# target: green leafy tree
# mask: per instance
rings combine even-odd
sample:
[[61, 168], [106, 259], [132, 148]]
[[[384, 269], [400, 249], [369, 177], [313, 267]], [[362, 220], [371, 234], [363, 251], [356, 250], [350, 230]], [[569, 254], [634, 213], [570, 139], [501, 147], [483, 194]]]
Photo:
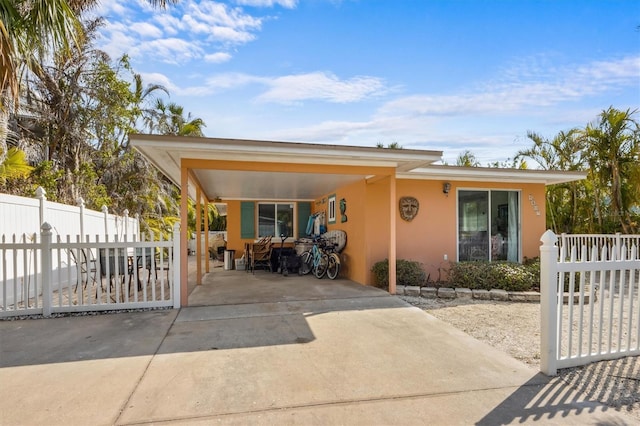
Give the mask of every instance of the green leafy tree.
[[621, 111], [611, 107], [601, 113], [596, 121], [587, 125], [583, 133], [583, 137], [588, 147], [587, 152], [587, 160], [589, 167], [590, 177], [601, 194], [599, 198], [608, 208], [608, 214], [601, 208], [597, 217], [601, 229], [606, 232], [620, 230], [625, 233], [631, 233], [638, 229], [637, 210], [640, 205], [639, 189], [640, 185], [640, 130], [639, 123], [632, 117], [638, 112], [629, 110]]
[[155, 133], [166, 135], [187, 136], [193, 136], [200, 137], [204, 136], [202, 129], [206, 126], [204, 122], [201, 118], [193, 118], [190, 113], [185, 117], [183, 107], [173, 102], [166, 103], [161, 99], [157, 99], [155, 107], [156, 111], [151, 120], [147, 120], [150, 129]]
[[[559, 132], [553, 139], [549, 140], [534, 132], [528, 132], [527, 136], [534, 143], [531, 148], [518, 152], [516, 159], [529, 158], [545, 170], [562, 170], [579, 171], [584, 170], [584, 161], [583, 156], [584, 148], [579, 129], [572, 129], [567, 132]], [[557, 232], [571, 232], [577, 229], [587, 231], [582, 224], [578, 223], [583, 216], [578, 213], [585, 209], [584, 203], [586, 192], [583, 182], [569, 182], [548, 187], [546, 193], [547, 213], [547, 227]]]
[[11, 147], [6, 152], [0, 148], [0, 188], [4, 187], [9, 179], [22, 177], [29, 174], [33, 168], [27, 164], [25, 157], [25, 153], [15, 147]]
[[480, 163], [477, 159], [475, 155], [470, 150], [466, 150], [459, 154], [456, 160], [456, 166], [467, 167], [479, 167]]
[[583, 129], [573, 129], [567, 132], [560, 132], [550, 141], [533, 132], [529, 132], [528, 136], [533, 142], [532, 147], [518, 153], [517, 158], [529, 158], [546, 170], [587, 171], [587, 179], [580, 181], [548, 186], [546, 191], [547, 199], [547, 225], [556, 232], [579, 233], [611, 233], [615, 232], [634, 233], [640, 229], [640, 138], [639, 125], [635, 118], [637, 112], [629, 110], [623, 111], [611, 107], [602, 112], [594, 123], [590, 123]]
[[403, 149], [399, 142], [395, 141], [390, 143], [385, 147], [385, 146], [383, 142], [378, 142], [376, 145], [377, 148], [392, 149]]
[[[2, 96], [2, 109], [8, 106], [7, 100], [17, 103], [20, 95], [25, 68], [34, 72], [55, 52], [62, 55], [81, 43], [84, 34], [80, 19], [81, 14], [95, 6], [98, 0], [0, 0], [0, 94], [9, 96]], [[154, 7], [164, 8], [169, 4], [175, 4], [179, 0], [147, 0]]]

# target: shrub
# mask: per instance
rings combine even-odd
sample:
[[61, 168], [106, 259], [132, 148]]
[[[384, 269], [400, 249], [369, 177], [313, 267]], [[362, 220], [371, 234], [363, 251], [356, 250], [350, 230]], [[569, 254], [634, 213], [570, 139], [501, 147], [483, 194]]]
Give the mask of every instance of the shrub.
[[[400, 259], [397, 259], [396, 264], [396, 281], [397, 285], [410, 286], [421, 286], [424, 284], [426, 276], [421, 264], [419, 262]], [[388, 289], [388, 284], [389, 262], [387, 258], [386, 260], [375, 263], [371, 271], [374, 273], [376, 287]]]
[[452, 286], [474, 289], [482, 289], [486, 290], [497, 289], [502, 289], [508, 291], [535, 291], [539, 290], [539, 279], [540, 275], [539, 262], [531, 261], [526, 264], [522, 264], [509, 262], [459, 262], [452, 265], [450, 272], [450, 281]]

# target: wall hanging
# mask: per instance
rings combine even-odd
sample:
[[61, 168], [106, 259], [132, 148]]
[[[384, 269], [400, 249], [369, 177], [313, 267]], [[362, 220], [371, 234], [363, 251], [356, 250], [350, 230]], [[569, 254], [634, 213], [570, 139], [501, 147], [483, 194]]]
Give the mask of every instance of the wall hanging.
[[406, 221], [412, 221], [418, 213], [419, 207], [419, 201], [414, 197], [407, 196], [405, 197], [401, 197], [399, 201], [399, 209], [401, 218]]

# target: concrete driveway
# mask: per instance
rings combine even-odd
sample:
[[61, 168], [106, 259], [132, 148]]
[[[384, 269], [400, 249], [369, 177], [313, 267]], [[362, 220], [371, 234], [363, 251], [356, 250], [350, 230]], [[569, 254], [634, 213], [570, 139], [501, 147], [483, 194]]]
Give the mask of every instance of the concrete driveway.
[[[258, 270], [255, 275], [234, 271], [216, 272], [191, 292], [194, 306], [180, 310], [136, 312], [89, 316], [0, 322], [0, 425], [27, 425], [244, 424], [355, 424], [444, 424], [633, 424], [629, 418], [597, 403], [586, 401], [563, 382], [546, 378], [521, 363], [385, 292], [343, 280], [331, 281], [305, 277], [282, 277]], [[251, 296], [261, 291], [261, 298], [238, 298], [242, 291]], [[244, 286], [234, 293], [228, 286]]]

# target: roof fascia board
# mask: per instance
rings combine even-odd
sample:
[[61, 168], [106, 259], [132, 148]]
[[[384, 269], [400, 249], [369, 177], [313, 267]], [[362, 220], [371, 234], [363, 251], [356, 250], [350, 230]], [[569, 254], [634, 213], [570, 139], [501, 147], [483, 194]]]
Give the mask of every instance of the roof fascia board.
[[145, 146], [163, 148], [167, 151], [175, 151], [179, 153], [181, 158], [187, 158], [189, 152], [198, 152], [200, 159], [203, 151], [215, 153], [216, 157], [225, 154], [255, 154], [277, 156], [289, 155], [295, 158], [314, 157], [348, 160], [356, 160], [361, 162], [380, 161], [387, 165], [390, 163], [419, 162], [425, 165], [440, 161], [442, 156], [442, 151], [409, 150], [394, 150], [371, 147], [346, 146], [292, 142], [281, 142], [215, 138], [200, 138], [157, 135], [133, 134], [128, 137], [133, 146]]
[[433, 167], [420, 168], [404, 173], [398, 173], [397, 178], [402, 179], [437, 180], [450, 179], [450, 180], [467, 181], [504, 182], [531, 183], [541, 183], [548, 185], [563, 183], [585, 179], [587, 174], [586, 172], [513, 169], [485, 168], [467, 168], [451, 166], [431, 166]]

